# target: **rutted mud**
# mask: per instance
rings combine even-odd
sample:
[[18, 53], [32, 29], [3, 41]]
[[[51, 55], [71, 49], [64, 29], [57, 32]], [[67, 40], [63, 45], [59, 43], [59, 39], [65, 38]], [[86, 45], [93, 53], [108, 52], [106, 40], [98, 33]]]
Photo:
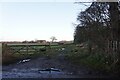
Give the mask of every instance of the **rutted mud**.
[[[55, 59], [40, 58], [36, 58], [38, 59], [31, 60], [28, 62], [26, 62], [18, 64], [17, 63], [6, 66], [3, 66], [2, 69], [2, 78], [80, 78], [93, 77], [91, 78], [96, 77], [105, 77], [107, 76], [99, 75], [96, 73], [91, 73], [92, 71], [86, 68], [81, 66], [81, 68], [79, 65], [79, 67], [72, 65], [68, 62], [63, 59], [60, 58], [60, 59], [55, 58]], [[41, 71], [39, 70], [46, 69], [49, 68], [55, 68], [61, 70], [57, 72], [58, 71], [50, 71], [52, 72], [46, 71]]]

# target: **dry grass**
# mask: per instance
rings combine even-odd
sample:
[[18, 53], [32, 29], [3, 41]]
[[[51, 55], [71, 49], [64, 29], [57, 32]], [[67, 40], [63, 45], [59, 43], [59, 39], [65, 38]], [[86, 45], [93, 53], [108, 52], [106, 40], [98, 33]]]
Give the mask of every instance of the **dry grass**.
[[10, 49], [9, 48], [6, 44], [3, 44], [2, 47], [2, 64], [5, 65], [9, 64], [16, 61], [17, 57], [14, 57], [16, 56], [12, 54], [12, 50]]

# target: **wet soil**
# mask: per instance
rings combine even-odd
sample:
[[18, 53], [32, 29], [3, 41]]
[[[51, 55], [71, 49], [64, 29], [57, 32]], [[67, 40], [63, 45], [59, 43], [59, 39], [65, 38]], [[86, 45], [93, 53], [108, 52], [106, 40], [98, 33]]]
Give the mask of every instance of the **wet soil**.
[[[69, 62], [65, 60], [63, 56], [59, 56], [55, 58], [50, 58], [42, 57], [35, 59], [33, 59], [28, 62], [16, 64], [16, 63], [8, 65], [9, 66], [2, 66], [2, 78], [105, 78], [110, 77], [110, 76], [102, 74], [98, 72], [94, 71], [91, 69], [87, 68], [83, 66], [78, 66], [74, 65]], [[47, 71], [42, 71], [40, 72], [39, 70], [48, 68], [52, 68], [50, 67], [55, 68], [60, 70], [60, 72], [57, 72], [53, 71], [50, 73]]]

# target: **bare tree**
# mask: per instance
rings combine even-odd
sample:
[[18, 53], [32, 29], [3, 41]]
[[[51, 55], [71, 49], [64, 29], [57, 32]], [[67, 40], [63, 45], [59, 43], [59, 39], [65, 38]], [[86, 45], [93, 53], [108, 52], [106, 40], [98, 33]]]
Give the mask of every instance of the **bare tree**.
[[52, 43], [56, 40], [57, 40], [55, 36], [53, 36], [50, 38]]

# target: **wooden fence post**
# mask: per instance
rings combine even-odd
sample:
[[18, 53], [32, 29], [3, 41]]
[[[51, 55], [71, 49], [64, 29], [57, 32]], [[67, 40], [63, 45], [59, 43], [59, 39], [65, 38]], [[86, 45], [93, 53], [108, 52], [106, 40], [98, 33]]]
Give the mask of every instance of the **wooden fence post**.
[[26, 46], [27, 52], [28, 55], [28, 45]]

